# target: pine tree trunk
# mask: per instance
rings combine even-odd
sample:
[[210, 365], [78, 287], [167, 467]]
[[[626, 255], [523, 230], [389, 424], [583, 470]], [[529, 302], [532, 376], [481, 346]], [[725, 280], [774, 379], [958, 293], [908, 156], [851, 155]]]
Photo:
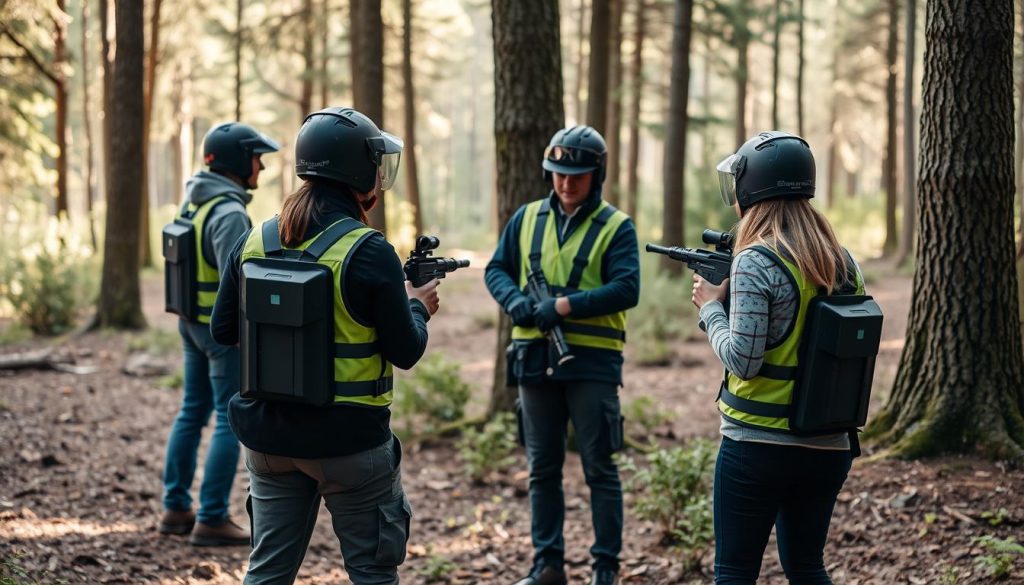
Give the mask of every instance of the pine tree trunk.
[[797, 121], [798, 133], [802, 138], [805, 132], [804, 123], [804, 100], [803, 96], [804, 88], [805, 57], [804, 40], [804, 27], [805, 21], [804, 0], [798, 0], [798, 65], [796, 95], [797, 109]]
[[112, 60], [111, 39], [110, 35], [111, 27], [110, 14], [112, 9], [108, 0], [99, 0], [100, 25], [101, 33], [101, 52], [103, 77], [102, 90], [102, 110], [101, 145], [103, 166], [102, 171], [103, 190], [101, 191], [103, 199], [107, 200], [107, 193], [110, 188], [111, 175], [110, 164], [112, 155], [111, 148], [111, 127], [113, 114], [112, 107], [112, 91], [114, 64]]
[[782, 0], [775, 0], [774, 27], [773, 43], [772, 48], [773, 52], [772, 69], [773, 73], [772, 80], [772, 129], [780, 129], [779, 112], [779, 99], [778, 95], [780, 71], [779, 72], [780, 58], [781, 12], [782, 6]]
[[86, 173], [85, 186], [85, 202], [92, 249], [97, 250], [98, 244], [93, 213], [94, 181], [94, 166], [93, 143], [90, 96], [90, 71], [88, 55], [89, 27], [89, 21], [88, 0], [82, 0], [81, 11], [82, 26], [81, 41], [82, 94], [83, 118], [86, 145], [86, 154], [85, 169]]
[[[503, 229], [511, 216], [520, 206], [546, 193], [549, 187], [542, 179], [539, 164], [542, 153], [554, 131], [563, 126], [564, 121], [558, 3], [544, 0], [492, 0], [495, 90], [495, 134], [499, 229]], [[488, 411], [490, 415], [513, 408], [517, 388], [506, 386], [505, 349], [511, 339], [511, 322], [500, 308], [494, 382]]]
[[[67, 137], [68, 115], [67, 77], [63, 70], [67, 59], [66, 44], [67, 28], [64, 23], [55, 19], [53, 22], [55, 30], [54, 39], [54, 76], [56, 112], [55, 135], [55, 141], [57, 149], [56, 167], [57, 175], [55, 215], [67, 217], [68, 213], [67, 171]], [[65, 0], [57, 0], [57, 8], [61, 13], [65, 13]]]
[[587, 13], [587, 0], [579, 0], [577, 60], [576, 67], [575, 92], [575, 119], [579, 122], [584, 121], [585, 111], [585, 104], [583, 100], [583, 81], [586, 77], [586, 69], [587, 61], [585, 57], [584, 50], [587, 41], [585, 28]]
[[829, 162], [827, 176], [827, 199], [826, 204], [829, 209], [834, 207], [836, 200], [836, 185], [839, 175], [839, 165], [838, 148], [840, 139], [839, 132], [839, 103], [841, 95], [839, 91], [840, 65], [840, 54], [841, 40], [839, 36], [839, 26], [843, 0], [837, 0], [832, 19], [832, 37], [831, 92], [829, 138]]
[[234, 51], [235, 93], [235, 121], [242, 121], [242, 60], [241, 56], [243, 43], [244, 42], [243, 19], [244, 0], [237, 0], [236, 5], [236, 21]]
[[632, 83], [629, 126], [629, 144], [628, 148], [626, 194], [623, 208], [625, 212], [633, 217], [634, 224], [638, 223], [639, 215], [638, 184], [639, 147], [641, 110], [643, 91], [643, 60], [642, 56], [645, 37], [646, 0], [636, 0], [636, 24], [634, 48], [632, 63]]
[[921, 168], [917, 187], [918, 215], [917, 269], [905, 345], [889, 403], [867, 429], [894, 456], [917, 457], [948, 453], [979, 453], [992, 458], [1024, 460], [1024, 361], [1020, 333], [1013, 242], [1013, 81], [1012, 66], [1013, 5], [995, 0], [934, 0], [927, 3], [926, 36], [921, 121]]
[[619, 188], [622, 103], [622, 24], [625, 0], [612, 0], [612, 8], [609, 65], [610, 86], [608, 115], [605, 134], [608, 148], [608, 171], [603, 192], [604, 198], [613, 205], [620, 206], [620, 186]]
[[111, 116], [111, 133], [119, 138], [113, 142], [110, 162], [111, 182], [109, 186], [101, 290], [96, 323], [100, 326], [133, 329], [145, 327], [145, 321], [141, 309], [138, 260], [140, 197], [142, 174], [144, 101], [143, 96], [144, 19], [142, 2], [115, 2], [116, 39], [117, 47], [112, 91], [116, 99], [117, 116]]
[[406, 181], [407, 200], [413, 208], [414, 227], [416, 235], [423, 234], [422, 212], [418, 180], [417, 159], [415, 149], [416, 145], [415, 128], [416, 124], [415, 105], [415, 97], [411, 57], [412, 47], [413, 17], [411, 0], [403, 0], [403, 19], [404, 23], [403, 38], [403, 59], [402, 64], [404, 111], [404, 120], [405, 128], [404, 133], [405, 147], [403, 151], [404, 170]]
[[610, 0], [593, 0], [590, 36], [590, 53], [587, 116], [586, 123], [604, 135], [607, 121], [609, 81], [610, 9]]
[[735, 75], [736, 89], [736, 114], [735, 141], [737, 150], [748, 139], [746, 122], [747, 112], [747, 98], [749, 78], [749, 51], [750, 35], [746, 13], [746, 0], [740, 0], [741, 5], [742, 22], [735, 32], [735, 47], [737, 51], [737, 66]]
[[330, 107], [329, 101], [330, 89], [329, 59], [330, 31], [331, 14], [330, 11], [330, 0], [323, 0], [320, 22], [321, 42], [320, 69], [320, 86], [321, 90], [320, 99], [320, 107], [325, 108]]
[[897, 72], [899, 0], [888, 0], [888, 38], [886, 57], [888, 71], [886, 87], [887, 131], [883, 173], [884, 186], [886, 193], [886, 205], [885, 209], [886, 235], [883, 247], [883, 255], [890, 256], [896, 252], [899, 241], [897, 231], [896, 213], [898, 193], [897, 166]]
[[[683, 217], [685, 206], [685, 172], [687, 126], [688, 118], [687, 111], [690, 70], [689, 62], [690, 52], [693, 0], [675, 0], [675, 10], [672, 43], [672, 60], [669, 93], [669, 109], [666, 126], [666, 139], [663, 169], [663, 231], [662, 240], [665, 246], [685, 245], [685, 238]], [[673, 275], [682, 275], [683, 264], [664, 256], [660, 260], [662, 269]]]
[[303, 0], [301, 14], [303, 30], [302, 50], [303, 68], [300, 87], [301, 89], [298, 104], [300, 124], [311, 111], [312, 107], [313, 85], [316, 68], [314, 56], [314, 42], [316, 29], [313, 20], [313, 0]]
[[903, 96], [903, 156], [904, 174], [902, 203], [903, 209], [902, 228], [900, 234], [900, 244], [896, 262], [897, 267], [903, 265], [909, 258], [913, 246], [915, 217], [915, 135], [914, 82], [917, 0], [908, 0], [906, 15]]
[[156, 72], [159, 59], [159, 47], [160, 19], [162, 0], [154, 0], [150, 23], [150, 37], [149, 46], [146, 57], [145, 74], [144, 100], [143, 139], [143, 159], [140, 216], [140, 265], [144, 267], [153, 266], [153, 260], [150, 242], [150, 199], [151, 201], [149, 174], [150, 133], [153, 103], [156, 84]]
[[[1022, 57], [1017, 90], [1017, 132], [1015, 160], [1016, 194], [1020, 205], [1018, 243], [1017, 254], [1018, 260], [1024, 259], [1024, 59]], [[1024, 46], [1024, 2], [1017, 1], [1018, 8], [1017, 13], [1020, 17], [1021, 42]], [[1021, 283], [1022, 294], [1020, 295], [1022, 307], [1022, 314], [1024, 314], [1024, 282]], [[1024, 272], [1020, 272], [1020, 276], [1024, 278]]]
[[[351, 19], [352, 64], [353, 78], [360, 81], [353, 84], [353, 100], [355, 109], [367, 116], [377, 124], [381, 129], [385, 129], [383, 95], [384, 70], [383, 65], [383, 25], [381, 15], [381, 0], [352, 0], [350, 5]], [[370, 226], [386, 234], [385, 196], [380, 192], [376, 205], [369, 213]]]

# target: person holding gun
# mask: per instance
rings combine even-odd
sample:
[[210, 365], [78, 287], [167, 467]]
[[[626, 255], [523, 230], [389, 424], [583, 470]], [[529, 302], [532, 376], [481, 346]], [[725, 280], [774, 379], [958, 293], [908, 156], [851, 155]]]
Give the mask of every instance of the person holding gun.
[[[255, 324], [255, 301], [241, 284], [274, 257], [280, 263], [316, 249], [309, 260], [292, 264], [322, 267], [330, 277], [328, 314], [315, 316], [333, 325], [326, 369], [334, 399], [323, 407], [303, 403], [303, 388], [296, 388], [289, 401], [246, 397], [248, 380], [230, 402], [230, 422], [242, 444], [251, 480], [249, 502], [253, 545], [245, 585], [294, 583], [315, 524], [322, 498], [331, 514], [348, 575], [355, 585], [398, 584], [397, 567], [405, 560], [411, 512], [400, 478], [401, 446], [389, 427], [393, 389], [392, 366], [409, 369], [421, 358], [427, 345], [427, 322], [439, 307], [436, 278], [416, 288], [406, 283], [402, 263], [382, 234], [366, 226], [366, 213], [396, 178], [402, 140], [379, 130], [374, 122], [354, 109], [333, 107], [309, 114], [300, 129], [295, 144], [296, 173], [305, 182], [285, 200], [280, 215], [251, 231], [236, 244], [215, 305], [211, 325], [214, 338], [225, 344], [238, 344], [240, 326], [248, 331], [242, 342], [243, 373], [259, 370], [263, 356], [281, 356], [281, 363], [303, 350], [291, 340], [306, 333], [283, 318], [267, 327], [273, 331], [260, 341], [281, 346], [260, 348], [248, 341]], [[270, 299], [269, 307], [288, 311], [288, 298]], [[280, 366], [275, 358], [269, 373]]]
[[510, 382], [519, 385], [518, 408], [530, 469], [531, 532], [534, 549], [533, 568], [517, 585], [565, 585], [563, 524], [565, 511], [562, 477], [568, 422], [572, 421], [591, 498], [594, 535], [592, 585], [615, 585], [618, 581], [619, 555], [622, 541], [623, 509], [621, 482], [612, 454], [621, 448], [623, 439], [618, 388], [622, 383], [622, 351], [625, 343], [626, 311], [638, 303], [640, 285], [637, 236], [631, 218], [601, 199], [608, 153], [604, 138], [590, 126], [576, 126], [557, 131], [544, 153], [542, 168], [553, 189], [549, 196], [527, 204], [517, 210], [503, 230], [497, 248], [484, 273], [488, 290], [514, 322], [508, 367]]
[[[851, 436], [856, 442], [856, 432], [835, 431], [822, 434], [801, 434], [791, 424], [790, 406], [796, 404], [795, 386], [811, 362], [802, 362], [801, 344], [813, 298], [820, 295], [863, 295], [864, 283], [858, 267], [839, 243], [826, 218], [809, 201], [815, 194], [815, 162], [806, 140], [783, 132], [763, 132], [752, 138], [718, 165], [722, 197], [739, 215], [730, 277], [717, 286], [696, 273], [691, 295], [712, 347], [727, 370], [718, 398], [722, 438], [714, 478], [715, 584], [755, 584], [772, 528], [776, 528], [779, 557], [789, 583], [831, 583], [822, 557], [834, 506], [851, 465]], [[728, 314], [722, 305], [728, 295], [730, 307]], [[838, 388], [819, 388], [822, 392], [838, 392]]]

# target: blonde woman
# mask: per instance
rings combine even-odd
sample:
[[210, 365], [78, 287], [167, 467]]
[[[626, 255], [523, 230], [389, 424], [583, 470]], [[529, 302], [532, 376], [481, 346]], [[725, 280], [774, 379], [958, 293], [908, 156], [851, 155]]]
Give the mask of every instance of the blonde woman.
[[[714, 524], [716, 537], [715, 584], [755, 584], [772, 527], [776, 527], [779, 559], [791, 584], [831, 584], [822, 555], [834, 506], [852, 463], [851, 438], [856, 442], [855, 432], [807, 436], [791, 432], [787, 416], [778, 409], [791, 402], [807, 303], [818, 294], [863, 294], [863, 278], [851, 257], [839, 244], [829, 223], [810, 203], [815, 191], [815, 164], [808, 144], [802, 138], [781, 132], [761, 132], [718, 165], [722, 197], [739, 215], [730, 279], [716, 287], [696, 275], [691, 298], [699, 310], [711, 344], [727, 371], [719, 396], [722, 442], [716, 465], [714, 487]], [[722, 305], [729, 294], [730, 312]]]

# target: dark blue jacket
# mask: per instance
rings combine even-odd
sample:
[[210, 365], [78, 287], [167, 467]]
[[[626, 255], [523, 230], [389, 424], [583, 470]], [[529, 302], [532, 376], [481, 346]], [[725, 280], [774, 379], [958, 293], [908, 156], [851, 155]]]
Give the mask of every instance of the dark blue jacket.
[[[602, 275], [603, 285], [595, 289], [568, 294], [573, 317], [582, 318], [619, 312], [636, 306], [639, 300], [640, 282], [638, 245], [635, 228], [630, 218], [620, 225], [602, 259]], [[494, 254], [485, 271], [485, 283], [491, 294], [506, 312], [512, 304], [523, 296], [518, 281], [521, 264], [521, 254], [530, 252], [521, 250], [519, 244], [525, 206], [516, 211], [503, 230]], [[532, 383], [543, 379], [568, 381], [585, 380], [622, 384], [622, 354], [616, 351], [594, 348], [573, 346], [574, 359], [559, 367], [554, 365], [554, 372], [549, 376], [521, 378], [520, 383]], [[564, 242], [602, 201], [598, 189], [569, 221], [563, 235], [563, 227], [566, 220], [558, 205], [557, 196], [552, 192], [549, 196], [560, 244]], [[548, 352], [545, 342], [531, 344], [526, 359], [534, 362]]]

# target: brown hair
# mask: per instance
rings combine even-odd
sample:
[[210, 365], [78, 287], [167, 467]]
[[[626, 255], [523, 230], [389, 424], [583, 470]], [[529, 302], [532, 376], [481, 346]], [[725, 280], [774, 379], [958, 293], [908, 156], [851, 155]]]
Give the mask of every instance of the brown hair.
[[302, 244], [311, 219], [318, 219], [323, 212], [323, 201], [322, 196], [343, 197], [351, 197], [359, 209], [359, 219], [363, 224], [367, 223], [368, 219], [357, 198], [350, 188], [340, 183], [320, 179], [316, 180], [305, 180], [299, 188], [284, 200], [282, 210], [279, 216], [279, 234], [282, 244], [287, 247], [295, 247]]
[[828, 220], [806, 199], [774, 199], [757, 203], [746, 210], [738, 225], [735, 249], [735, 254], [754, 245], [765, 245], [786, 252], [797, 265], [801, 273], [817, 286], [826, 288], [830, 295], [837, 285], [845, 284], [848, 280], [847, 270], [836, 270], [846, 265], [846, 253], [840, 245]]

